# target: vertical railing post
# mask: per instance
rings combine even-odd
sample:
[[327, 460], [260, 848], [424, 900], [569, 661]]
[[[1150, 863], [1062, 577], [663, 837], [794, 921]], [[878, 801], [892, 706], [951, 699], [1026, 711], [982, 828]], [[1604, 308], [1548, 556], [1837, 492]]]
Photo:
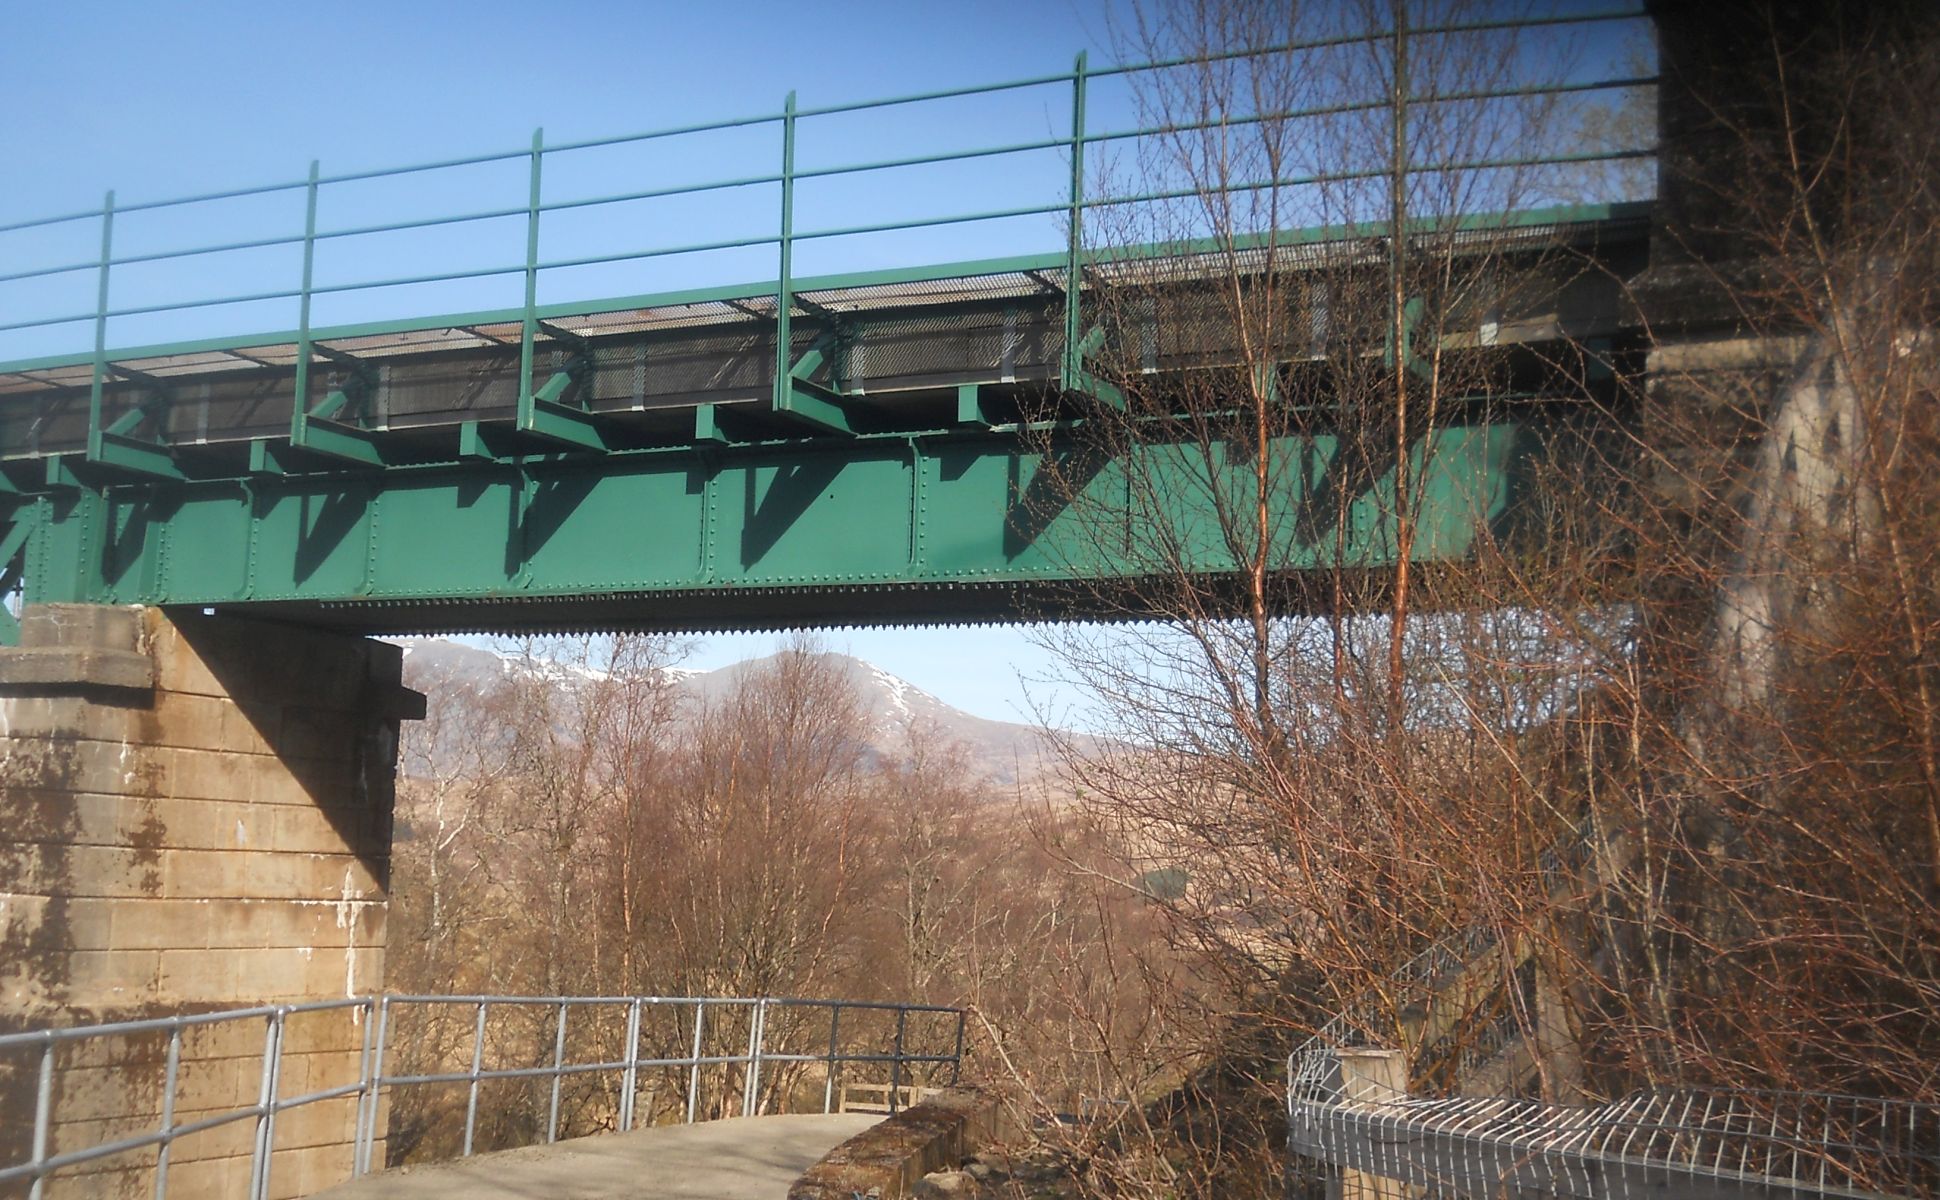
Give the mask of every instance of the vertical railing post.
[[951, 1084], [955, 1085], [960, 1079], [961, 1062], [964, 1054], [965, 1032], [967, 1014], [960, 1009], [956, 1015], [956, 1032], [955, 1047], [952, 1065]]
[[766, 1000], [751, 1001], [749, 1042], [744, 1074], [743, 1116], [748, 1117], [756, 1115], [756, 1091], [758, 1080], [762, 1033], [761, 1024]]
[[897, 1022], [892, 1063], [892, 1078], [890, 1094], [890, 1114], [894, 1115], [899, 1109], [906, 1027], [907, 1008], [899, 1007], [897, 1011]]
[[469, 1157], [472, 1153], [483, 1056], [483, 1043], [489, 1003], [482, 1001], [477, 1004], [474, 1034], [474, 1047], [469, 1078], [466, 1117], [461, 1157]]
[[548, 1145], [557, 1140], [557, 1129], [562, 1085], [568, 1011], [568, 1005], [562, 1001], [557, 1007], [555, 1038], [555, 1050], [552, 1069], [547, 1137]]
[[48, 1156], [48, 1145], [50, 1129], [56, 1042], [50, 1034], [44, 1042], [39, 1071], [36, 1096], [35, 1121], [32, 1139], [32, 1164], [36, 1169], [29, 1191], [30, 1200], [41, 1200], [44, 1193], [45, 1173], [40, 1169]]
[[277, 1120], [280, 1108], [281, 1074], [289, 1013], [286, 1009], [279, 1009], [274, 1016], [277, 1029], [264, 1134], [264, 1151], [262, 1179], [257, 1200], [269, 1200], [274, 1163]]
[[160, 1132], [162, 1136], [158, 1149], [154, 1192], [155, 1200], [165, 1200], [174, 1131], [175, 1094], [178, 1086], [182, 1037], [182, 1026], [177, 1024], [171, 1027], [165, 1067], [164, 1094], [162, 1100]]
[[782, 151], [778, 270], [776, 302], [776, 371], [773, 406], [778, 411], [786, 409], [790, 401], [790, 374], [793, 366], [791, 321], [792, 313], [792, 239], [796, 118], [796, 93], [790, 90], [785, 100], [782, 121]]
[[252, 1155], [252, 1167], [248, 1194], [251, 1200], [261, 1200], [266, 1193], [272, 1133], [272, 1112], [275, 1095], [281, 1026], [281, 1010], [275, 1010], [267, 1017], [262, 1062], [255, 1136]]
[[638, 1044], [643, 1002], [642, 998], [634, 997], [630, 1005], [626, 1038], [627, 1042], [626, 1066], [623, 1073], [623, 1088], [619, 1116], [619, 1132], [629, 1132], [632, 1127], [636, 1100], [638, 1063]]
[[291, 437], [293, 443], [301, 443], [304, 439], [309, 413], [309, 374], [311, 346], [312, 298], [314, 279], [314, 262], [320, 174], [320, 162], [312, 159], [306, 189], [306, 210], [299, 301], [299, 325], [293, 394]]
[[1064, 323], [1065, 342], [1061, 385], [1068, 390], [1076, 389], [1082, 376], [1081, 349], [1081, 301], [1084, 197], [1085, 117], [1088, 63], [1086, 53], [1076, 55], [1072, 77], [1073, 97], [1070, 150], [1071, 155]]
[[353, 1118], [352, 1175], [360, 1174], [358, 1167], [362, 1154], [362, 1137], [370, 1095], [370, 1085], [375, 1028], [375, 1007], [372, 999], [366, 998], [349, 1008], [353, 1020], [361, 1025], [357, 1102]]
[[703, 1040], [703, 1031], [706, 1006], [704, 1001], [697, 1000], [695, 1004], [695, 1024], [692, 1048], [692, 1064], [690, 1068], [689, 1093], [686, 1110], [686, 1123], [690, 1125], [695, 1122], [701, 1077], [701, 1063]]
[[833, 1112], [834, 1089], [837, 1067], [837, 1057], [839, 1041], [839, 1023], [842, 1005], [838, 1003], [831, 1005], [831, 1024], [828, 1048], [824, 1114]]
[[90, 390], [86, 455], [90, 458], [100, 457], [103, 447], [103, 404], [106, 373], [106, 334], [109, 306], [115, 208], [115, 193], [111, 190], [106, 193], [102, 213], [102, 229], [97, 288], [97, 309], [94, 325], [94, 342]]
[[380, 1114], [385, 1056], [387, 1045], [390, 1002], [389, 996], [376, 1000], [376, 1015], [377, 1027], [373, 1060], [366, 1087], [367, 1108], [365, 1112], [360, 1144], [353, 1166], [353, 1173], [359, 1176], [369, 1173], [376, 1129]]
[[533, 417], [533, 377], [534, 343], [537, 329], [536, 306], [542, 187], [543, 127], [534, 130], [530, 155], [530, 165], [523, 312], [520, 352], [520, 368], [517, 418], [521, 428], [530, 425]]

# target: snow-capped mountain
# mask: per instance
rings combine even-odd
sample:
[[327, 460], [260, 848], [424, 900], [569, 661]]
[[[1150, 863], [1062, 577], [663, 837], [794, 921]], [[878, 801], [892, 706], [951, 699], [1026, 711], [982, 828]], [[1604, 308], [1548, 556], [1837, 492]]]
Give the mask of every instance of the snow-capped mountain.
[[[883, 669], [849, 655], [825, 653], [853, 688], [868, 725], [869, 749], [888, 760], [904, 756], [910, 729], [930, 729], [964, 747], [971, 768], [998, 786], [1006, 786], [1040, 777], [1048, 765], [1041, 733], [1030, 725], [982, 718], [956, 708]], [[480, 647], [442, 639], [398, 639], [405, 649], [405, 682], [428, 694], [440, 689], [469, 686], [482, 689], [514, 671], [538, 671], [562, 688], [575, 687], [599, 676], [597, 668], [575, 663], [527, 660]], [[743, 676], [763, 666], [768, 659], [752, 659], [708, 672], [675, 667], [665, 671], [684, 695], [697, 703], [715, 703], [729, 694]]]

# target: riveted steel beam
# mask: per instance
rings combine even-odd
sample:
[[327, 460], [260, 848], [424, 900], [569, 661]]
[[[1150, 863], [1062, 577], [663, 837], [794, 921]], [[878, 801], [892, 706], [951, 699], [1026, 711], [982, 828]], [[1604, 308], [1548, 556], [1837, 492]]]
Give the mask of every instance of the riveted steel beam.
[[[140, 602], [231, 607], [399, 605], [420, 613], [463, 603], [443, 619], [472, 628], [515, 621], [513, 602], [640, 604], [643, 622], [657, 597], [717, 595], [747, 624], [785, 622], [795, 594], [883, 589], [887, 613], [903, 591], [929, 596], [927, 613], [960, 589], [966, 619], [999, 602], [997, 590], [1137, 578], [1155, 571], [1132, 531], [1100, 537], [1096, 519], [1120, 501], [1130, 467], [1072, 439], [1031, 447], [998, 430], [960, 429], [921, 438], [868, 437], [525, 457], [411, 465], [354, 473], [311, 472], [87, 490], [36, 501], [45, 517], [31, 532], [30, 601]], [[1336, 440], [1325, 436], [1277, 441], [1271, 453], [1286, 482], [1274, 519], [1274, 569], [1292, 575], [1340, 564], [1377, 571], [1393, 564], [1391, 477], [1349, 478]], [[1511, 521], [1517, 474], [1544, 443], [1543, 428], [1509, 420], [1439, 428], [1417, 451], [1422, 490], [1416, 556], [1425, 562], [1459, 559]], [[1251, 471], [1240, 456], [1218, 469], [1185, 446], [1143, 448], [1135, 469], [1155, 473], [1154, 491], [1182, 498], [1174, 532], [1193, 569], [1222, 574], [1233, 568], [1213, 515], [1182, 506], [1213, 483], [1206, 470]], [[1345, 536], [1336, 538], [1335, 517], [1346, 509]]]

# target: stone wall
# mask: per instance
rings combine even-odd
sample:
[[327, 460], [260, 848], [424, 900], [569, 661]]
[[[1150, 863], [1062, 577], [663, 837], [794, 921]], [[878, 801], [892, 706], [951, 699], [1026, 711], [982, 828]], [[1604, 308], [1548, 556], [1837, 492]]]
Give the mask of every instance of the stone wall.
[[[381, 989], [397, 723], [421, 712], [421, 699], [402, 688], [400, 650], [367, 639], [223, 617], [97, 606], [49, 606], [24, 613], [21, 648], [0, 652], [0, 1029], [67, 1026], [367, 994]], [[65, 1047], [57, 1055], [51, 1150], [56, 1153], [158, 1128], [167, 1038], [145, 1034]], [[258, 1100], [266, 1021], [256, 1019], [199, 1029], [185, 1037], [173, 1115], [176, 1126]], [[271, 1195], [302, 1195], [348, 1174], [354, 1098], [294, 1110], [278, 1117]], [[285, 1033], [280, 1095], [287, 1097], [357, 1079], [366, 1030], [361, 1012], [338, 1010], [290, 1017]], [[170, 1194], [220, 1198], [245, 1195], [256, 1128], [251, 1119], [185, 1138], [171, 1147]], [[0, 1163], [25, 1160], [30, 1148], [37, 1052], [0, 1053]], [[154, 1149], [55, 1175], [47, 1196], [152, 1196]]]

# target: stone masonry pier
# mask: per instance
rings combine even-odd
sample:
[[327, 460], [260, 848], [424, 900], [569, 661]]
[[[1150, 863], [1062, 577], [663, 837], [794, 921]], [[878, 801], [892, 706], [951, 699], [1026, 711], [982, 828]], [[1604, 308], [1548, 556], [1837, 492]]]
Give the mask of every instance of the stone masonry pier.
[[[398, 722], [422, 714], [422, 698], [402, 688], [400, 650], [368, 639], [267, 623], [146, 608], [52, 605], [25, 611], [20, 648], [0, 652], [0, 1030], [76, 1025], [367, 994], [381, 989]], [[54, 1079], [50, 1154], [154, 1130], [160, 1125], [165, 1038], [144, 1035], [63, 1047]], [[230, 1021], [186, 1036], [172, 1108], [175, 1125], [258, 1101], [264, 1026]], [[305, 1195], [349, 1176], [355, 1097], [293, 1111], [278, 1123], [273, 1195]], [[339, 1010], [291, 1017], [284, 1040], [283, 1096], [308, 1091], [310, 1079], [357, 1079], [361, 1013]], [[215, 1198], [244, 1195], [254, 1123], [244, 1120], [183, 1139], [170, 1148], [170, 1194]], [[153, 1196], [155, 1149], [148, 1149], [56, 1174], [46, 1196]], [[39, 1055], [0, 1060], [0, 1160], [27, 1158]]]

